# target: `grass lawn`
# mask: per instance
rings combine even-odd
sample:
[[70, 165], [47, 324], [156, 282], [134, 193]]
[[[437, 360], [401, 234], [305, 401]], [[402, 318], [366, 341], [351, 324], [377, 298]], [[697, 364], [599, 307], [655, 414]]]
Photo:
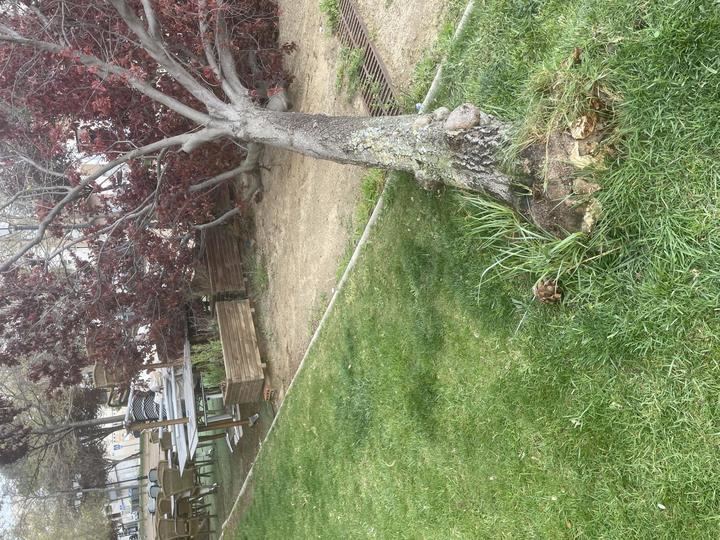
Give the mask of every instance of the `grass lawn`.
[[[517, 125], [516, 146], [562, 127], [588, 110], [599, 93], [606, 102], [615, 150], [603, 165], [577, 174], [601, 185], [603, 217], [591, 236], [558, 241], [531, 230], [494, 206], [467, 203], [454, 193], [426, 194], [403, 176], [391, 185], [388, 207], [365, 254], [286, 405], [256, 471], [253, 502], [235, 533], [238, 538], [715, 538], [720, 535], [720, 369], [718, 362], [720, 323], [720, 55], [720, 4], [711, 1], [639, 2], [609, 0], [557, 1], [490, 0], [479, 3], [463, 42], [453, 47], [442, 103], [450, 106], [469, 100]], [[561, 306], [545, 306], [532, 301], [531, 285], [543, 275], [558, 279], [566, 295]], [[579, 66], [568, 61], [577, 46], [583, 50]]]

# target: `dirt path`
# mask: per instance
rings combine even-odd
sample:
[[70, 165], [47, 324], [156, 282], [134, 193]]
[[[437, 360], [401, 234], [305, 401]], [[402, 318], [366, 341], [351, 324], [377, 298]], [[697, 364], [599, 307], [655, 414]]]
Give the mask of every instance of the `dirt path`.
[[[309, 341], [313, 314], [321, 310], [335, 284], [336, 268], [348, 241], [348, 233], [357, 200], [363, 169], [308, 158], [280, 150], [267, 149], [263, 162], [272, 169], [263, 172], [264, 198], [255, 210], [256, 250], [267, 274], [267, 288], [260, 296], [258, 311], [265, 344], [269, 382], [276, 392], [276, 403], [281, 401]], [[295, 41], [299, 49], [287, 59], [286, 67], [296, 77], [289, 90], [296, 111], [354, 115], [362, 114], [363, 109], [335, 96], [337, 42], [328, 35], [318, 8], [318, 0], [281, 0], [280, 42]]]
[[403, 0], [355, 0], [359, 11], [368, 29], [371, 39], [378, 50], [387, 68], [395, 89], [401, 93], [407, 90], [412, 81], [415, 65], [421, 60], [424, 53], [434, 45], [447, 5], [447, 0], [417, 0], [410, 2]]
[[[280, 403], [308, 344], [313, 328], [333, 292], [339, 263], [348, 244], [353, 217], [358, 198], [363, 169], [308, 158], [278, 150], [267, 150], [264, 161], [271, 171], [263, 171], [264, 197], [255, 210], [255, 253], [267, 274], [267, 286], [258, 296], [258, 312], [268, 370], [268, 382], [275, 391], [275, 405]], [[339, 45], [336, 39], [329, 34], [317, 0], [280, 0], [280, 42], [294, 41], [299, 48], [285, 63], [295, 79], [289, 90], [296, 111], [354, 115], [366, 114], [359, 100], [349, 104], [346, 97], [337, 95], [335, 86]], [[381, 54], [387, 61], [393, 81], [401, 89], [409, 84], [414, 65], [435, 37], [444, 2], [440, 0], [415, 1], [412, 11], [403, 7], [398, 0], [359, 0], [358, 4]]]

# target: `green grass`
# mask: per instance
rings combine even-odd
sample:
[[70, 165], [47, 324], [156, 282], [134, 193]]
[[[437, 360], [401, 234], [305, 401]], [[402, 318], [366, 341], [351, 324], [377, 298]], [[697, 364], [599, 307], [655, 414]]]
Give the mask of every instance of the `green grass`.
[[336, 276], [337, 281], [340, 280], [364, 231], [366, 225], [373, 211], [383, 189], [386, 180], [387, 172], [377, 169], [369, 169], [361, 180], [360, 200], [357, 204], [353, 218], [348, 225], [349, 233], [349, 241], [345, 251], [338, 265]]
[[308, 335], [314, 334], [327, 308], [329, 300], [328, 295], [322, 291], [314, 301], [312, 307], [308, 325]]
[[[601, 185], [602, 218], [593, 234], [558, 241], [522, 223], [499, 207], [449, 194], [426, 194], [404, 179], [391, 186], [386, 214], [286, 406], [257, 470], [254, 501], [236, 535], [240, 538], [717, 538], [720, 530], [720, 366], [718, 362], [720, 327], [719, 187], [720, 183], [720, 6], [712, 1], [659, 2], [604, 0], [547, 1], [495, 0], [479, 4], [462, 42], [452, 47], [440, 104], [452, 106], [469, 100], [515, 124], [515, 149], [563, 126], [587, 110], [594, 95], [607, 103], [616, 151], [601, 168], [577, 174]], [[561, 306], [545, 306], [532, 301], [531, 285], [542, 276], [558, 277], [566, 296]], [[576, 46], [582, 49], [582, 64], [572, 67], [567, 61]]]
[[360, 75], [364, 59], [364, 51], [360, 48], [352, 48], [341, 46], [338, 56], [338, 61], [335, 88], [338, 93], [344, 92], [346, 96], [349, 100], [353, 99], [360, 89], [361, 80]]
[[257, 296], [261, 295], [269, 288], [269, 276], [261, 253], [257, 252], [253, 252], [249, 258], [248, 262], [250, 283], [253, 294]]
[[337, 31], [340, 20], [340, 12], [337, 0], [320, 0], [319, 7], [327, 22], [330, 30], [333, 33]]

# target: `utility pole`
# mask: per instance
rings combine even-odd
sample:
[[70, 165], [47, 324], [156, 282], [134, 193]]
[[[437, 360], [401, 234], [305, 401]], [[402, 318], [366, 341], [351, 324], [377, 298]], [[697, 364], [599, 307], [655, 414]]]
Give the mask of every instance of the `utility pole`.
[[[124, 414], [114, 416], [98, 418], [82, 421], [71, 422], [40, 428], [33, 430], [35, 434], [43, 434], [52, 433], [63, 430], [106, 425], [107, 424], [115, 424], [119, 422], [124, 422], [125, 418]], [[118, 429], [124, 426], [120, 425]]]
[[61, 490], [50, 493], [39, 495], [30, 495], [26, 496], [5, 494], [4, 498], [20, 500], [44, 500], [71, 495], [94, 493], [107, 493], [114, 490], [136, 487], [134, 483], [124, 486], [120, 485], [129, 482], [136, 482], [138, 486], [140, 482], [149, 478], [146, 476], [138, 476], [140, 477], [107, 483], [103, 486], [88, 488], [77, 488], [65, 490]]

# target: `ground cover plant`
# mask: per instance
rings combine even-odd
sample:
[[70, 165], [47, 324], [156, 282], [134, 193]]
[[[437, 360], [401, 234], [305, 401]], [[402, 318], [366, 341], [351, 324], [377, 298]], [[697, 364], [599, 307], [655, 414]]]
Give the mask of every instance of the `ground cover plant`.
[[[718, 345], [719, 279], [718, 216], [720, 77], [720, 8], [713, 2], [659, 3], [587, 0], [564, 2], [487, 1], [477, 8], [463, 40], [452, 48], [441, 103], [451, 107], [467, 100], [517, 125], [516, 150], [570, 124], [590, 108], [599, 88], [611, 109], [612, 151], [597, 165], [577, 171], [578, 177], [601, 185], [602, 218], [591, 233], [558, 240], [529, 227], [498, 206], [448, 193], [426, 193], [402, 179], [391, 185], [388, 209], [363, 259], [279, 420], [279, 427], [262, 453], [254, 487], [254, 500], [235, 534], [240, 538], [303, 536], [329, 538], [579, 538], [712, 538], [717, 536], [720, 428]], [[561, 305], [543, 305], [533, 300], [532, 285], [541, 277], [557, 280], [564, 294]]]

